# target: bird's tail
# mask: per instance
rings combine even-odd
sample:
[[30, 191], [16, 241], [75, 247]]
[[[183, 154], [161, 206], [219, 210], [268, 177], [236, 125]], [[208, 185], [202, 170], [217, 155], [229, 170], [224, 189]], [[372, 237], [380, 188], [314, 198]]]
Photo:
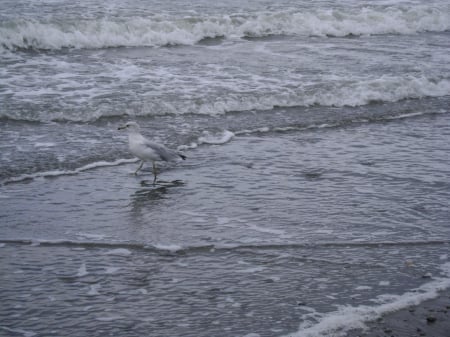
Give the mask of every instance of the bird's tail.
[[185, 155], [178, 153], [179, 157], [183, 159], [184, 161], [187, 157]]

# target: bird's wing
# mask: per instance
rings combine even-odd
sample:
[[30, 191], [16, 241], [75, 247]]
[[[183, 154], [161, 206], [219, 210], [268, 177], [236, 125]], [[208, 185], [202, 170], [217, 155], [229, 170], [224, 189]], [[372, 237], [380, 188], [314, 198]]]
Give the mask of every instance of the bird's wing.
[[156, 153], [160, 156], [162, 160], [166, 161], [170, 161], [175, 159], [179, 156], [177, 152], [173, 150], [169, 149], [163, 145], [153, 142], [147, 139], [145, 139], [145, 145], [149, 147]]

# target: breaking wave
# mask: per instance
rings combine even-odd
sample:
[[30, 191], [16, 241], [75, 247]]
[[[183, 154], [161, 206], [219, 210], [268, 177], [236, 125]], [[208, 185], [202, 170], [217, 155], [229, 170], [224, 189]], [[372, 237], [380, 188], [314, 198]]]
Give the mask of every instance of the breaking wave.
[[375, 7], [305, 10], [293, 9], [271, 12], [259, 12], [247, 14], [180, 16], [156, 15], [144, 17], [130, 17], [126, 18], [106, 17], [88, 20], [84, 19], [65, 21], [54, 19], [41, 20], [27, 19], [0, 22], [0, 50], [36, 49], [41, 50], [57, 50], [67, 48], [91, 49], [100, 48], [149, 46], [153, 47], [173, 45], [193, 45], [204, 39], [221, 37], [228, 38], [261, 37], [273, 35], [330, 36], [339, 37], [353, 35], [391, 34], [412, 34], [429, 31], [440, 32], [450, 30], [450, 11], [447, 7], [425, 6], [410, 7]]
[[[215, 98], [208, 97], [201, 100], [197, 99], [193, 102], [172, 102], [169, 106], [166, 102], [164, 106], [167, 113], [180, 114], [186, 113], [210, 115], [216, 115], [231, 112], [257, 110], [270, 110], [277, 107], [303, 107], [316, 106], [339, 107], [354, 107], [367, 105], [372, 103], [395, 102], [406, 99], [415, 99], [429, 97], [438, 97], [450, 95], [450, 80], [446, 79], [437, 80], [424, 77], [411, 77], [383, 76], [373, 79], [350, 80], [340, 79], [338, 81], [311, 85], [300, 85], [295, 91], [282, 88], [276, 92], [269, 93], [263, 92], [257, 92], [250, 94], [241, 94], [235, 93]], [[160, 111], [156, 105], [152, 111]]]
[[62, 121], [89, 122], [104, 118], [109, 118], [127, 115], [133, 117], [140, 117], [160, 115], [182, 115], [187, 114], [215, 116], [233, 112], [270, 110], [276, 108], [305, 107], [315, 106], [338, 107], [356, 107], [376, 103], [390, 103], [408, 99], [417, 99], [433, 97], [441, 97], [450, 95], [450, 79], [444, 78], [439, 79], [422, 76], [392, 76], [384, 75], [377, 78], [342, 78], [324, 79], [319, 82], [311, 84], [298, 84], [297, 88], [287, 88], [281, 82], [278, 88], [260, 88], [256, 91], [220, 93], [210, 93], [205, 96], [182, 97], [169, 99], [163, 95], [159, 98], [142, 96], [140, 102], [136, 103], [137, 108], [129, 109], [125, 106], [118, 105], [116, 109], [103, 109], [96, 107], [96, 101], [87, 103], [87, 109], [79, 110], [78, 106], [67, 105], [66, 93], [61, 93], [61, 99], [52, 97], [54, 104], [61, 104], [61, 108], [54, 111], [47, 111], [42, 109], [31, 115], [20, 110], [8, 109], [0, 112], [0, 118], [25, 121]]
[[[55, 111], [40, 110], [35, 114], [31, 115], [18, 110], [8, 109], [0, 112], [0, 118], [15, 120], [36, 121], [66, 121], [85, 122], [94, 121], [104, 117], [114, 117], [126, 115], [133, 117], [159, 115], [177, 115], [190, 114], [215, 116], [233, 112], [270, 110], [276, 108], [320, 106], [333, 107], [354, 107], [377, 103], [390, 103], [408, 99], [418, 99], [432, 97], [441, 97], [450, 95], [450, 80], [445, 78], [428, 78], [424, 76], [389, 76], [385, 75], [377, 78], [342, 78], [324, 79], [316, 84], [299, 84], [297, 88], [287, 88], [281, 82], [279, 88], [259, 88], [255, 91], [222, 93], [212, 93], [206, 96], [173, 98], [169, 99], [163, 95], [159, 98], [142, 96], [138, 108], [131, 111], [120, 105], [116, 110], [112, 109], [102, 110], [93, 106], [81, 112], [76, 109], [62, 109]], [[64, 94], [61, 98], [62, 105], [67, 103]]]

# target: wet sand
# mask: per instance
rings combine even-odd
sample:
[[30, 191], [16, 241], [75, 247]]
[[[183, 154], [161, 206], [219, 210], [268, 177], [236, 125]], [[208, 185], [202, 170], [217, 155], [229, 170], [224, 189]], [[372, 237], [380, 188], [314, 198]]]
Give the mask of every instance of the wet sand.
[[414, 337], [419, 336], [442, 337], [450, 337], [450, 289], [441, 292], [438, 298], [426, 301], [417, 306], [412, 306], [402, 310], [388, 314], [380, 318], [375, 322], [366, 324], [369, 328], [365, 331], [355, 330], [347, 334], [347, 337]]

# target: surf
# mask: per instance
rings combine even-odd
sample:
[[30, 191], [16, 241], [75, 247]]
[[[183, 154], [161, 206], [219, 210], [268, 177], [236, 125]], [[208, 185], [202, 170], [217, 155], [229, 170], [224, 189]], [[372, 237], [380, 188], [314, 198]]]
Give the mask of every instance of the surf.
[[450, 10], [446, 7], [418, 5], [413, 7], [395, 6], [368, 6], [356, 8], [322, 9], [308, 9], [291, 8], [272, 11], [256, 11], [248, 13], [214, 14], [198, 14], [187, 16], [180, 16], [165, 14], [152, 14], [120, 18], [108, 16], [89, 19], [75, 18], [63, 21], [56, 18], [40, 19], [31, 19], [23, 18], [6, 20], [0, 23], [0, 51], [47, 50], [112, 48], [117, 47], [157, 47], [179, 45], [194, 45], [208, 39], [223, 38], [227, 39], [261, 37], [280, 35], [335, 37], [387, 34], [415, 34], [425, 32], [441, 32], [450, 30]]

